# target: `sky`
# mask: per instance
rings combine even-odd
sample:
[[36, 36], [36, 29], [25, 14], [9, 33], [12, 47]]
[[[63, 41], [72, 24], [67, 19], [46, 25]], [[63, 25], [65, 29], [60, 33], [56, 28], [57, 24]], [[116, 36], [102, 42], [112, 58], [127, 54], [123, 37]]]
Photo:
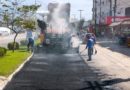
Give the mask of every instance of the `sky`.
[[[94, 0], [36, 0], [37, 5], [38, 4], [41, 4], [43, 6], [39, 9], [42, 10], [47, 10], [47, 7], [48, 3], [53, 2], [62, 2], [62, 3], [66, 2], [70, 2], [71, 4], [71, 17], [75, 17], [79, 19], [80, 17], [80, 15], [79, 10], [83, 10], [82, 13], [82, 17], [86, 19], [86, 20], [90, 20], [92, 17], [92, 7], [93, 3], [91, 2]], [[23, 3], [30, 4], [34, 4], [35, 2], [35, 0], [25, 0], [27, 1]]]

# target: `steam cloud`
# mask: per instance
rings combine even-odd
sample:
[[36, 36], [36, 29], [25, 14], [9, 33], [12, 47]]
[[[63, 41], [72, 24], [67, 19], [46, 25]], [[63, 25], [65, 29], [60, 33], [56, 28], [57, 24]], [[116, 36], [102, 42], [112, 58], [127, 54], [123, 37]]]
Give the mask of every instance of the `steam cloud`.
[[58, 3], [58, 5], [54, 10], [52, 14], [52, 18], [50, 22], [50, 32], [54, 34], [64, 34], [68, 32], [69, 32], [70, 28], [69, 30], [69, 22], [67, 21], [69, 17], [68, 16], [67, 14], [70, 13], [62, 9], [66, 8], [66, 4], [60, 3]]

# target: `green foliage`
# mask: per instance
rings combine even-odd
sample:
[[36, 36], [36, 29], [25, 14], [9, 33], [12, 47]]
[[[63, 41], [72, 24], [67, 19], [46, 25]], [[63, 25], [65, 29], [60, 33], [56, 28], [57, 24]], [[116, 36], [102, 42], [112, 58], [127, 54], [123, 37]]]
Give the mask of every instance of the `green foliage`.
[[23, 6], [18, 8], [18, 11], [24, 12], [28, 12], [33, 11], [33, 12], [37, 11], [37, 9], [41, 6], [39, 5], [33, 5], [27, 6], [29, 5], [23, 5]]
[[18, 17], [14, 19], [14, 24], [18, 26], [21, 26], [22, 24], [23, 19], [19, 17]]
[[35, 28], [35, 21], [31, 20], [24, 20], [23, 23], [23, 28], [28, 29], [34, 30]]
[[9, 18], [9, 15], [4, 14], [6, 15], [3, 16], [3, 20], [6, 22], [8, 22]]
[[27, 45], [27, 40], [21, 40], [20, 43], [20, 45]]
[[16, 52], [12, 53], [13, 52], [8, 50], [5, 56], [1, 58], [0, 59], [0, 76], [9, 76], [12, 72], [16, 70], [20, 64], [22, 64], [31, 53], [29, 53], [27, 52], [27, 48], [25, 47], [26, 48], [22, 47], [22, 49], [20, 46], [20, 49], [15, 51]]
[[1, 57], [5, 55], [6, 55], [7, 49], [3, 47], [0, 47], [0, 57]]
[[[13, 50], [13, 47], [14, 47], [14, 50], [18, 50], [19, 49], [19, 43], [18, 42], [15, 42], [15, 44], [13, 44], [13, 42], [8, 43], [8, 48], [9, 50]], [[13, 46], [14, 45], [14, 46]]]

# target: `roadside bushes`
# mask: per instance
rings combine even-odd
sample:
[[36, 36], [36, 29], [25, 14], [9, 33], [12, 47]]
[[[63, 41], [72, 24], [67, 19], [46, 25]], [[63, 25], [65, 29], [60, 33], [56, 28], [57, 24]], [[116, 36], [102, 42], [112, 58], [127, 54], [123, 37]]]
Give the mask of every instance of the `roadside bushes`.
[[[8, 43], [8, 46], [7, 46], [9, 50], [13, 50], [13, 42]], [[15, 42], [14, 46], [14, 50], [18, 50], [19, 48], [19, 43], [17, 42]]]
[[21, 40], [20, 43], [20, 45], [26, 46], [27, 44], [27, 40]]
[[0, 47], [0, 57], [4, 56], [5, 54], [6, 56], [7, 50], [7, 49], [3, 47]]

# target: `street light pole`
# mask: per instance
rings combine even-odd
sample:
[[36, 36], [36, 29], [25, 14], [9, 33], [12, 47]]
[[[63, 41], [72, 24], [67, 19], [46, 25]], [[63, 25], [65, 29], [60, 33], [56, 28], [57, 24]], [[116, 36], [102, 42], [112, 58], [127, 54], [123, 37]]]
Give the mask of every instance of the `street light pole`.
[[114, 23], [116, 21], [115, 18], [116, 18], [116, 14], [117, 4], [117, 0], [115, 0], [114, 3]]
[[109, 0], [110, 4], [110, 16], [112, 16], [112, 0]]
[[36, 0], [35, 1], [35, 5], [37, 5]]
[[93, 4], [94, 2], [94, 8], [95, 14], [94, 12], [94, 17], [95, 27], [94, 25], [95, 29], [95, 33], [97, 36], [97, 0], [94, 0]]
[[82, 11], [85, 11], [83, 10], [79, 10], [80, 14], [80, 21], [82, 17]]

